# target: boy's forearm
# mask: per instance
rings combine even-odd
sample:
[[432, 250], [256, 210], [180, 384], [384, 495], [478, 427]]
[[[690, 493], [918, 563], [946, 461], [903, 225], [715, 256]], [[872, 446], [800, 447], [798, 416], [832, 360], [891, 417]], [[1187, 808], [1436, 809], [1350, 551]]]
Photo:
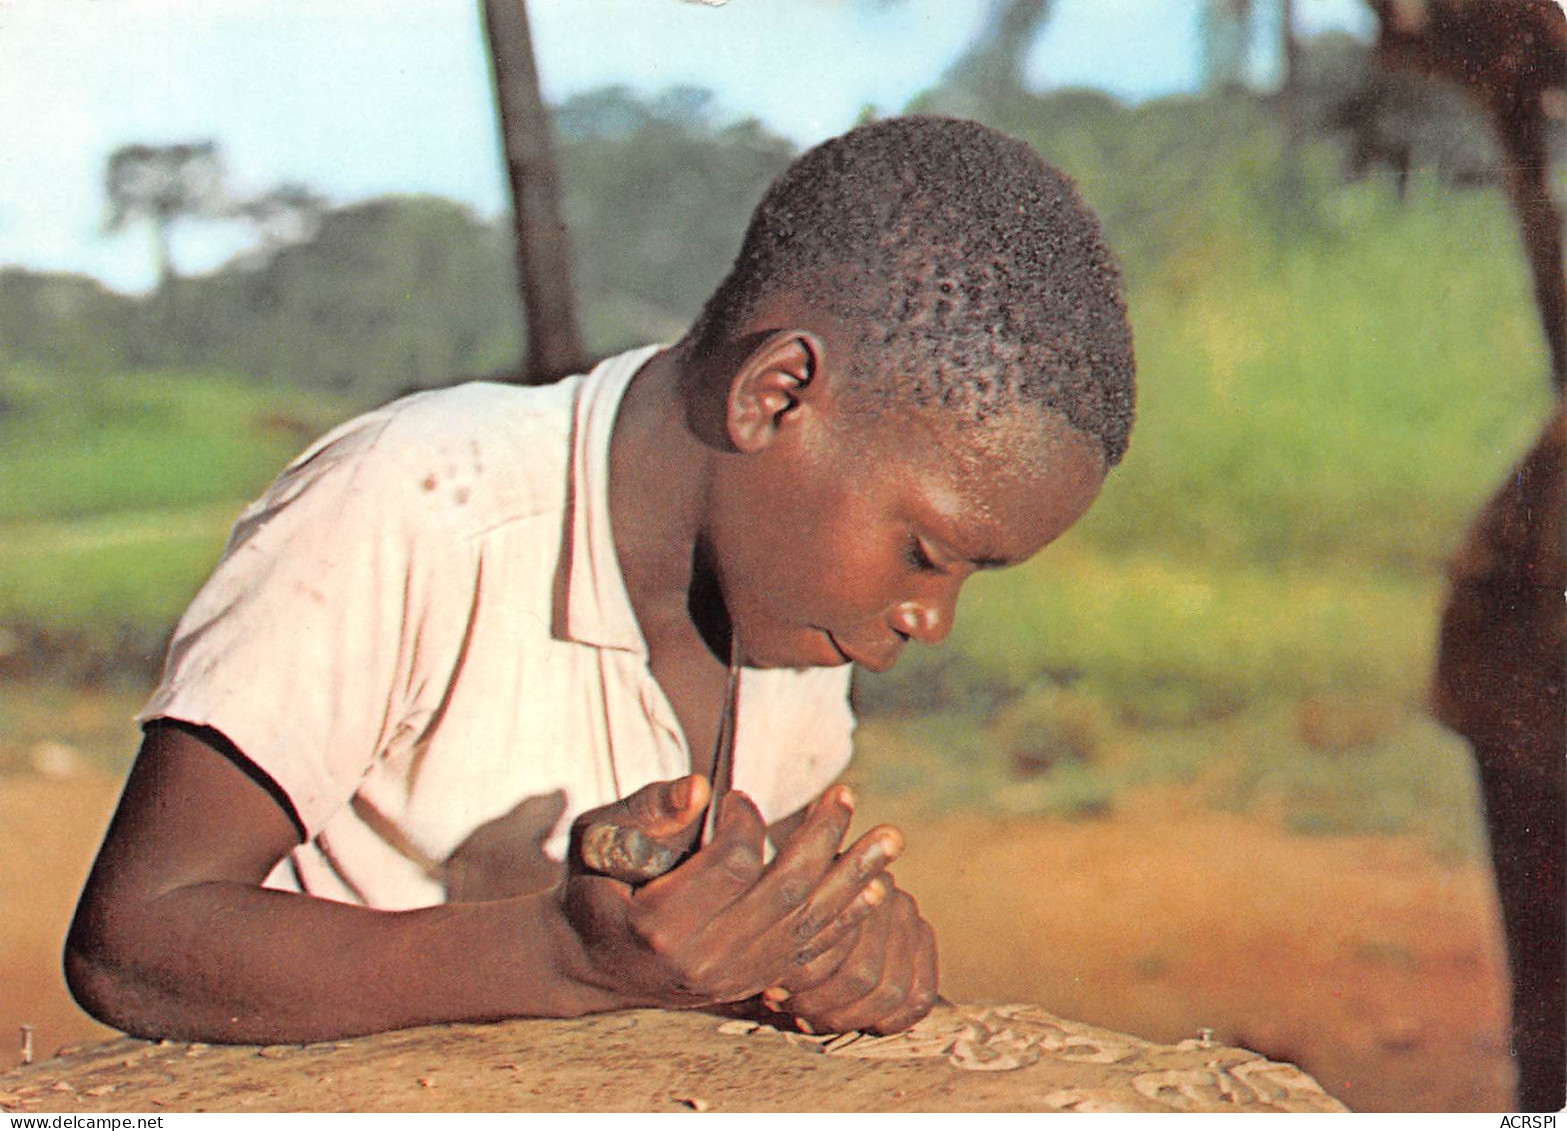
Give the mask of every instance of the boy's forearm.
[[454, 904], [407, 912], [378, 911], [234, 883], [211, 882], [174, 889], [138, 907], [109, 916], [82, 915], [73, 931], [66, 957], [68, 979], [79, 1001], [99, 1019], [136, 1035], [229, 1043], [306, 1043], [442, 1021], [488, 1020], [517, 1016], [569, 1016], [638, 1004], [581, 981], [581, 950], [550, 892], [489, 903]]

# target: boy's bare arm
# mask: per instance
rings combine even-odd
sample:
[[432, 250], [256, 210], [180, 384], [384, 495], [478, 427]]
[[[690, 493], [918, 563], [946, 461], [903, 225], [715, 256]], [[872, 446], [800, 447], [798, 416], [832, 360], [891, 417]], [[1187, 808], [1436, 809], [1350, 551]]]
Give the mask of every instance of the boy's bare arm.
[[[236, 1042], [312, 1041], [439, 1021], [570, 1015], [629, 1006], [688, 1006], [748, 996], [770, 985], [805, 941], [817, 952], [839, 947], [871, 909], [862, 890], [884, 863], [873, 852], [847, 866], [833, 860], [849, 817], [846, 806], [823, 802], [807, 821], [814, 833], [789, 857], [761, 870], [761, 819], [743, 797], [731, 798], [715, 841], [672, 874], [638, 890], [574, 869], [560, 890], [483, 903], [452, 904], [409, 912], [380, 912], [262, 888], [260, 882], [299, 839], [291, 818], [271, 795], [215, 749], [184, 730], [154, 726], [145, 742], [82, 898], [66, 949], [67, 976], [79, 1002], [104, 1021], [139, 1035]], [[659, 784], [611, 807], [617, 820], [662, 836], [698, 817], [707, 795], [701, 778]]]

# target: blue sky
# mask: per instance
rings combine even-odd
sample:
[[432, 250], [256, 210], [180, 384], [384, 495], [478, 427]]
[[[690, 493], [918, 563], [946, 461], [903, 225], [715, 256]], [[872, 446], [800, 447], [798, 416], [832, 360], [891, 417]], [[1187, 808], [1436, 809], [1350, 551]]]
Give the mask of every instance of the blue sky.
[[[109, 152], [126, 142], [220, 141], [232, 181], [242, 189], [299, 179], [338, 203], [388, 192], [435, 192], [468, 202], [488, 216], [505, 206], [476, 0], [0, 0], [0, 264], [89, 272], [126, 291], [150, 284], [153, 260], [145, 231], [103, 235], [102, 167]], [[891, 113], [938, 78], [983, 22], [987, 0], [731, 0], [719, 7], [679, 0], [528, 0], [542, 79], [550, 100], [615, 81], [649, 93], [679, 82], [710, 87], [727, 113], [750, 114], [803, 145], [846, 129], [866, 104]], [[1197, 0], [1060, 0], [1029, 61], [1029, 78], [1037, 87], [1092, 84], [1132, 101], [1189, 89], [1195, 84]], [[210, 268], [235, 251], [238, 231], [190, 228], [176, 242], [176, 259], [186, 271]], [[1296, 0], [1302, 31], [1339, 27], [1366, 33], [1372, 24], [1361, 0]]]

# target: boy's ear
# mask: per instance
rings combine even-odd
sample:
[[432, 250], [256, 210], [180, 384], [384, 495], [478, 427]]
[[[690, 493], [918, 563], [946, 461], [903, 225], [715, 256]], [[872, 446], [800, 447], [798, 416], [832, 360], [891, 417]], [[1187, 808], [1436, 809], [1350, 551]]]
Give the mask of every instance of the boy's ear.
[[728, 439], [736, 451], [747, 454], [767, 447], [803, 398], [813, 394], [812, 382], [820, 371], [824, 353], [823, 343], [816, 335], [804, 330], [792, 329], [768, 334], [746, 357], [731, 379], [726, 405], [725, 425]]

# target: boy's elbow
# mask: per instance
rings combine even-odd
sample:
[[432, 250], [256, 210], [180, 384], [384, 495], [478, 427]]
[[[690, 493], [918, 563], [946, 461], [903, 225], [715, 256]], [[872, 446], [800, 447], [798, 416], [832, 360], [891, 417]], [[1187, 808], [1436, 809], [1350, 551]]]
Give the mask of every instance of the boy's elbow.
[[64, 972], [67, 986], [77, 1005], [96, 1020], [120, 1029], [116, 1018], [122, 1011], [117, 1007], [121, 995], [116, 992], [117, 982], [109, 968], [95, 958], [89, 948], [81, 946], [73, 931], [66, 944], [64, 955]]
[[63, 958], [65, 980], [72, 997], [82, 1009], [97, 1021], [136, 1036], [158, 1036], [146, 1009], [145, 994], [138, 990], [129, 943], [116, 937], [84, 899], [66, 941]]

